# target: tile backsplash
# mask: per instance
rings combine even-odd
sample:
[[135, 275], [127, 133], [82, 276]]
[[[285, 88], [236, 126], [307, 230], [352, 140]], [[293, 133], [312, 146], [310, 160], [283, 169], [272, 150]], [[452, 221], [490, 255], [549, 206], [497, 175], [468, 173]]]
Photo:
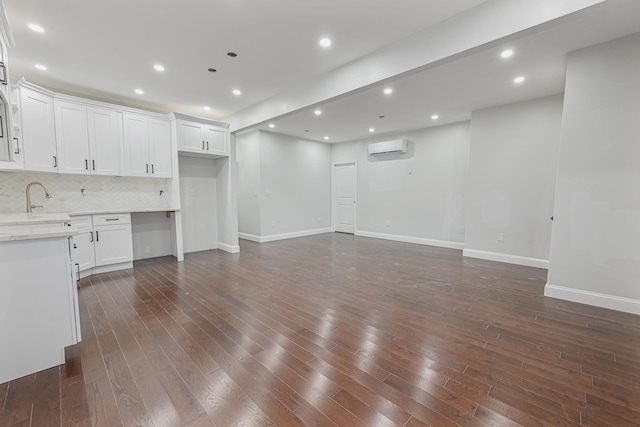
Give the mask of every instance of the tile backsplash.
[[41, 187], [35, 185], [31, 190], [32, 205], [44, 205], [34, 211], [41, 212], [74, 212], [112, 210], [168, 209], [170, 205], [170, 198], [168, 193], [170, 186], [170, 179], [99, 176], [21, 172], [0, 172], [0, 213], [11, 213], [24, 212], [26, 204], [25, 189], [29, 183], [37, 181], [46, 185], [52, 197], [47, 199]]

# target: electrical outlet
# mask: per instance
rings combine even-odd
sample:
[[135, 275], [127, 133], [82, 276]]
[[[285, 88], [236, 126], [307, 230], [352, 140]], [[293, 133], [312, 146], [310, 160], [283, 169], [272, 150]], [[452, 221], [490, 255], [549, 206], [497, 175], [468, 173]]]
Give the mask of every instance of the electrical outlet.
[[504, 242], [504, 234], [502, 233], [498, 233], [497, 237], [497, 241], [500, 242]]
[[151, 251], [150, 246], [144, 246], [144, 254], [151, 254]]

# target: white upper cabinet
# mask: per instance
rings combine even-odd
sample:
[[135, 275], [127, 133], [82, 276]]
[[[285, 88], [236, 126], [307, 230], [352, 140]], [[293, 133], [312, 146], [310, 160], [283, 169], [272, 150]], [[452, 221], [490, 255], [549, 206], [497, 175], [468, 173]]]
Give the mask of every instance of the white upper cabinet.
[[54, 100], [55, 120], [55, 130], [56, 134], [57, 150], [59, 158], [58, 165], [58, 172], [63, 173], [90, 174], [90, 166], [88, 138], [87, 113], [86, 106], [74, 103]]
[[228, 155], [228, 130], [223, 128], [216, 127], [208, 125], [205, 125], [204, 131], [207, 150], [212, 153], [222, 155]]
[[55, 133], [53, 96], [47, 93], [38, 91], [24, 86], [19, 88], [21, 126], [24, 152], [24, 170], [50, 172], [57, 172], [58, 163]]
[[74, 102], [62, 101], [56, 99], [54, 103], [55, 107], [56, 132], [59, 166], [59, 173], [66, 173], [105, 175], [122, 175], [123, 169], [123, 152], [121, 114], [111, 110], [89, 106]]
[[89, 151], [91, 159], [91, 174], [104, 175], [121, 176], [124, 172], [123, 132], [122, 127], [122, 113], [104, 108], [91, 107], [87, 107], [88, 131]]
[[172, 177], [171, 162], [172, 155], [171, 148], [171, 139], [170, 124], [167, 119], [157, 119], [151, 118], [149, 121], [149, 142], [150, 146], [149, 153], [151, 165], [151, 172], [153, 177], [170, 178]]
[[15, 143], [12, 134], [12, 129], [11, 122], [12, 118], [11, 89], [9, 82], [8, 57], [7, 48], [14, 46], [13, 39], [6, 17], [3, 6], [0, 0], [0, 164], [0, 168], [4, 168], [4, 164], [9, 165], [9, 169], [20, 169], [12, 164], [16, 161], [15, 154]]
[[203, 125], [199, 123], [186, 122], [181, 120], [178, 123], [178, 149], [188, 151], [192, 150], [198, 152], [205, 150], [205, 142], [203, 132]]
[[183, 154], [188, 156], [205, 157], [225, 157], [229, 155], [229, 137], [228, 124], [190, 117], [175, 113], [173, 114], [175, 120], [176, 132], [178, 141], [178, 151]]
[[137, 176], [167, 178], [171, 178], [171, 137], [169, 121], [161, 118], [156, 118], [134, 113], [123, 113], [125, 163], [125, 176]]

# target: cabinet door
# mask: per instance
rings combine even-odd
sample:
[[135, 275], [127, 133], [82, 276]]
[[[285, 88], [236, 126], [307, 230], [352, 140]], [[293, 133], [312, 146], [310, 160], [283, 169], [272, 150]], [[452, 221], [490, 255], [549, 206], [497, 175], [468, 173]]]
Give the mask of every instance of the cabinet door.
[[172, 152], [171, 145], [171, 139], [170, 124], [168, 120], [154, 119], [149, 119], [149, 137], [151, 172], [150, 176], [162, 178], [169, 178], [172, 176], [171, 163]]
[[123, 163], [123, 143], [122, 114], [115, 111], [101, 108], [91, 107], [87, 107], [88, 125], [88, 134], [90, 158], [90, 169], [92, 174], [101, 175], [121, 176], [124, 170]]
[[90, 174], [90, 165], [87, 122], [87, 110], [86, 106], [70, 102], [54, 100], [55, 116], [55, 128], [58, 158], [58, 170], [61, 173], [80, 174]]
[[14, 85], [11, 90], [11, 101], [12, 129], [11, 136], [12, 140], [11, 143], [13, 152], [12, 157], [13, 161], [4, 163], [2, 164], [2, 168], [8, 170], [24, 170], [24, 150], [23, 146], [22, 123], [19, 104], [20, 100], [19, 95], [19, 89]]
[[22, 128], [25, 164], [25, 169], [34, 171], [57, 172], [57, 156], [55, 136], [53, 98], [52, 97], [24, 87], [20, 89], [20, 112], [22, 120]]
[[123, 118], [124, 155], [125, 161], [125, 176], [150, 176], [151, 169], [149, 158], [149, 134], [148, 121], [147, 117], [141, 115], [130, 113], [124, 113]]
[[94, 233], [92, 229], [89, 229], [84, 231], [80, 231], [77, 235], [73, 236], [74, 248], [74, 262], [79, 265], [79, 271], [84, 271], [95, 266], [94, 239]]
[[203, 134], [203, 125], [197, 123], [178, 121], [178, 138], [179, 150], [192, 151], [198, 151], [206, 150], [205, 140]]
[[116, 224], [118, 225], [98, 226], [94, 226], [94, 231], [95, 237], [94, 241], [95, 251], [95, 265], [100, 266], [124, 262], [133, 261], [132, 248], [132, 236], [130, 224]]
[[207, 150], [213, 154], [228, 155], [227, 134], [226, 129], [219, 128], [211, 126], [205, 126], [205, 136], [206, 146]]

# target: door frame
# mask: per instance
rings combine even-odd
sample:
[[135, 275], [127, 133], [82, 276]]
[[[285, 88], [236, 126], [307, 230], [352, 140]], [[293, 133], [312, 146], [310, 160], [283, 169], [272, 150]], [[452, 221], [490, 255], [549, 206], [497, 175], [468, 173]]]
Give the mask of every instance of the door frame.
[[357, 212], [358, 190], [358, 182], [357, 177], [358, 167], [357, 160], [348, 160], [346, 161], [333, 162], [331, 172], [331, 227], [333, 232], [335, 232], [337, 223], [336, 216], [336, 212], [337, 208], [335, 200], [336, 190], [335, 186], [336, 184], [335, 174], [337, 166], [341, 166], [353, 164], [355, 172], [354, 175], [354, 214], [353, 223], [355, 236], [357, 232]]

